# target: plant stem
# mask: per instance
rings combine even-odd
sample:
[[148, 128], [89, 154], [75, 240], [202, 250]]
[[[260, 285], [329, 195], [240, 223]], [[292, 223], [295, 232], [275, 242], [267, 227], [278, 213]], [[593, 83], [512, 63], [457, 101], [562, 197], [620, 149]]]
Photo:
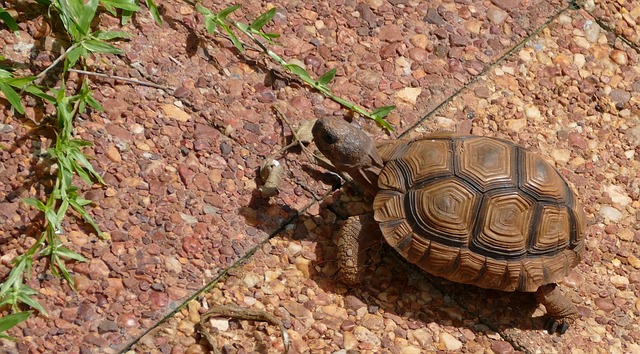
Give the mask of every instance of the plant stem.
[[67, 50], [53, 61], [51, 65], [50, 65], [37, 75], [33, 81], [34, 84], [35, 82], [40, 80], [51, 70], [67, 57], [68, 53], [70, 52], [80, 45], [79, 43], [74, 43], [74, 44], [70, 46]]
[[[386, 129], [392, 132], [393, 128], [389, 123], [379, 117], [374, 116], [365, 109], [334, 94], [325, 86], [320, 84], [315, 80], [308, 76], [295, 75], [301, 80], [315, 89], [323, 93], [326, 97], [359, 114], [374, 120]], [[291, 69], [287, 66], [290, 65], [281, 57], [269, 49], [261, 42], [248, 30], [239, 25], [238, 22], [229, 20], [233, 25], [248, 37], [267, 55], [278, 64], [286, 69], [290, 72], [293, 73]]]
[[175, 91], [175, 88], [169, 87], [170, 86], [165, 86], [150, 82], [141, 81], [134, 79], [118, 76], [88, 71], [75, 69], [70, 69], [67, 71], [72, 72], [93, 76], [106, 78], [123, 81], [124, 82], [147, 86], [165, 90], [170, 91]]

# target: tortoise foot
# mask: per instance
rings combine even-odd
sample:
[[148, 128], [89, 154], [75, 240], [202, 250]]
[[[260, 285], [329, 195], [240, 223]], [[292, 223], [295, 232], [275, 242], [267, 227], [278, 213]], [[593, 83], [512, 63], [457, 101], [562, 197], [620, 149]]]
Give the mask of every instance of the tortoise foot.
[[549, 334], [558, 333], [561, 335], [565, 333], [567, 329], [575, 320], [579, 316], [576, 308], [570, 300], [563, 295], [559, 287], [555, 284], [546, 284], [548, 285], [541, 286], [535, 294], [537, 300], [546, 307], [548, 319], [544, 328]]
[[544, 328], [549, 334], [553, 334], [558, 333], [559, 335], [563, 335], [567, 330], [569, 326], [567, 319], [561, 318], [557, 318], [549, 317], [546, 321]]

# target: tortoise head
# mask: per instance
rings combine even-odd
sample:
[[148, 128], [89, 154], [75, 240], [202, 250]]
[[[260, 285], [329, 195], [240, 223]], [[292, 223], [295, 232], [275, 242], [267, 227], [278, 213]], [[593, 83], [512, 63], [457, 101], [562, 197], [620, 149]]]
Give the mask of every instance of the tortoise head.
[[332, 163], [338, 170], [346, 172], [363, 187], [369, 192], [374, 194], [378, 190], [377, 183], [378, 176], [383, 166], [383, 162], [377, 150], [374, 142], [364, 131], [353, 126], [342, 119], [338, 118], [319, 118], [315, 124], [312, 130], [315, 143], [319, 149]]

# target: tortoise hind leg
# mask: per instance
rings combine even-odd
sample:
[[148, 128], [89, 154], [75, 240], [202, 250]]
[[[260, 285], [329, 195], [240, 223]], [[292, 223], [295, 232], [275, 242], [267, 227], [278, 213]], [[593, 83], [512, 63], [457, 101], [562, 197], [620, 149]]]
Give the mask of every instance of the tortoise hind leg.
[[338, 236], [338, 272], [337, 276], [339, 281], [348, 285], [355, 285], [360, 282], [365, 265], [367, 255], [366, 250], [371, 247], [382, 242], [382, 237], [377, 223], [371, 214], [365, 214], [349, 217], [342, 227]]
[[576, 308], [572, 302], [562, 294], [560, 288], [555, 284], [547, 284], [539, 288], [535, 294], [536, 300], [545, 306], [549, 319], [545, 327], [546, 330], [550, 333], [555, 333], [557, 329], [559, 333], [562, 334], [567, 330], [568, 326], [572, 324], [578, 316], [578, 313]]

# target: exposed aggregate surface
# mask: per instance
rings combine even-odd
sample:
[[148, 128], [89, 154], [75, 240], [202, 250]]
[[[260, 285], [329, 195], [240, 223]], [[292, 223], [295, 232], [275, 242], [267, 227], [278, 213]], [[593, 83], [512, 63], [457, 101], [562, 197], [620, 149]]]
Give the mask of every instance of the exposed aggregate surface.
[[[235, 18], [248, 22], [274, 5], [279, 10], [267, 30], [282, 34], [275, 52], [319, 75], [334, 67], [338, 69], [333, 92], [368, 108], [392, 104], [399, 106], [388, 119], [397, 129], [389, 136], [369, 121], [356, 121], [378, 140], [445, 130], [506, 138], [545, 155], [575, 187], [585, 207], [589, 222], [586, 257], [562, 285], [583, 316], [563, 337], [542, 332], [542, 313], [529, 294], [509, 294], [452, 283], [421, 273], [388, 248], [371, 250], [372, 263], [361, 287], [347, 288], [335, 281], [335, 232], [344, 216], [367, 209], [367, 205], [347, 187], [332, 193], [336, 178], [313, 164], [297, 149], [276, 157], [286, 171], [277, 197], [261, 198], [257, 172], [264, 159], [277, 152], [292, 134], [271, 108], [276, 105], [294, 126], [318, 115], [347, 115], [337, 104], [298, 84], [270, 74], [271, 66], [253, 52], [241, 57], [226, 39], [203, 36], [203, 18], [187, 4], [169, 0], [160, 4], [166, 22], [158, 28], [145, 14], [123, 28], [135, 36], [117, 45], [126, 53], [93, 61], [95, 70], [176, 87], [172, 95], [154, 88], [95, 78], [93, 89], [107, 112], [84, 115], [75, 122], [77, 134], [95, 145], [87, 150], [108, 185], [84, 187], [83, 196], [96, 202], [89, 211], [111, 239], [103, 241], [73, 217], [65, 220], [67, 246], [90, 260], [86, 263], [69, 263], [78, 292], [48, 273], [46, 261], [35, 262], [30, 286], [39, 291], [38, 298], [52, 317], [34, 316], [8, 333], [23, 341], [2, 343], [2, 352], [75, 352], [206, 353], [210, 348], [194, 326], [207, 308], [221, 303], [266, 311], [281, 319], [291, 339], [291, 352], [376, 353], [470, 352], [475, 353], [640, 353], [640, 57], [637, 51], [640, 4], [622, 0], [586, 2], [578, 10], [561, 1], [500, 0], [484, 1], [446, 1], [372, 0], [334, 2], [244, 1]], [[37, 234], [36, 212], [21, 202], [21, 198], [44, 195], [47, 170], [34, 155], [41, 143], [30, 127], [49, 112], [31, 103], [24, 117], [14, 117], [2, 99], [0, 145], [0, 198], [0, 274], [8, 274], [10, 260], [30, 246]], [[279, 352], [284, 347], [279, 329], [271, 324], [219, 318], [210, 320], [207, 327], [223, 352]], [[2, 56], [37, 72], [60, 54], [54, 39], [38, 39], [34, 20], [22, 19], [19, 38], [1, 28]], [[168, 319], [160, 321], [221, 274], [221, 280]], [[119, 28], [118, 21], [103, 14], [100, 28]], [[204, 4], [217, 11], [233, 3], [208, 2]]]

